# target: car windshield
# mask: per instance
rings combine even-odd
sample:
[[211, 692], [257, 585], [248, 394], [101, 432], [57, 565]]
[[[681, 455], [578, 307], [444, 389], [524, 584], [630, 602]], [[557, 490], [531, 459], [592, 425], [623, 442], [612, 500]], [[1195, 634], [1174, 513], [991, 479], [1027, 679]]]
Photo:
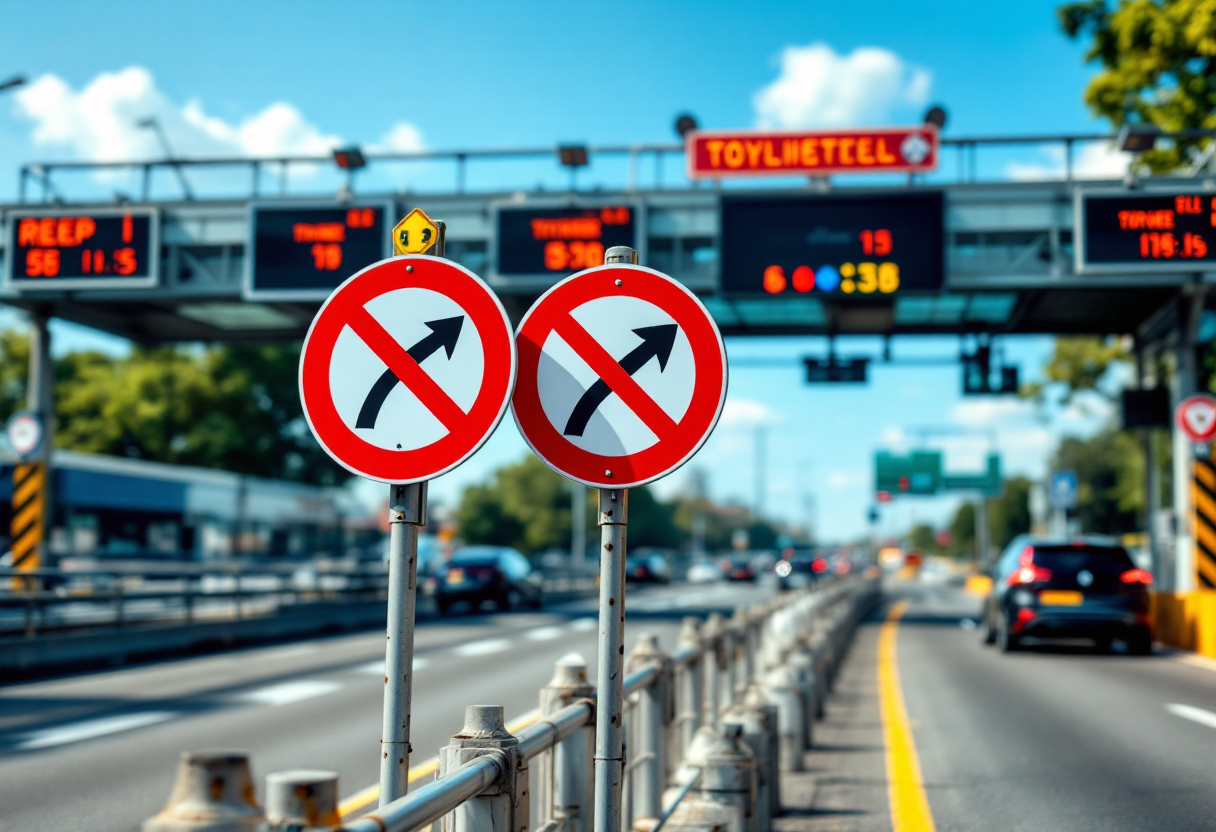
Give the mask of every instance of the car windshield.
[[1094, 572], [1122, 572], [1136, 567], [1126, 550], [1118, 546], [1074, 545], [1064, 546], [1034, 546], [1034, 565], [1056, 572], [1069, 573], [1085, 569]]
[[456, 565], [484, 565], [496, 562], [499, 556], [499, 551], [495, 549], [486, 547], [471, 547], [456, 551], [448, 563]]

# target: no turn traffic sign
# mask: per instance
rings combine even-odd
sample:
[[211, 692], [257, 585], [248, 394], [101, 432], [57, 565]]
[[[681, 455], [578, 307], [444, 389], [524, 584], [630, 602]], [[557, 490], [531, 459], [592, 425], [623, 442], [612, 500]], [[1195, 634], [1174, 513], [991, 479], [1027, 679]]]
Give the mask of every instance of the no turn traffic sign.
[[385, 483], [406, 484], [431, 479], [459, 465], [484, 443], [504, 415], [514, 383], [517, 357], [507, 315], [495, 295], [477, 276], [451, 261], [423, 255], [406, 255], [382, 261], [360, 271], [339, 286], [318, 311], [306, 337], [300, 363], [299, 384], [305, 417], [318, 442], [337, 462], [355, 474]]
[[1194, 443], [1209, 443], [1216, 435], [1216, 398], [1205, 394], [1189, 396], [1176, 406], [1175, 421], [1180, 430]]
[[515, 337], [521, 366], [511, 408], [520, 431], [534, 452], [553, 469], [586, 485], [603, 488], [624, 488], [645, 484], [666, 475], [687, 461], [707, 439], [722, 412], [727, 386], [727, 364], [723, 340], [710, 314], [693, 294], [676, 281], [657, 271], [633, 265], [607, 265], [580, 272], [556, 284], [536, 302], [521, 322]]

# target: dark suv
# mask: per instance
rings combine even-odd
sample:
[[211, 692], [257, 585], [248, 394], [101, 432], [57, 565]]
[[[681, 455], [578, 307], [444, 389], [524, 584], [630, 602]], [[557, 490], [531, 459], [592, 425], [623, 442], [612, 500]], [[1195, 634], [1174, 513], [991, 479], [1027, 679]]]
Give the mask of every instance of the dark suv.
[[466, 601], [475, 612], [485, 600], [494, 602], [499, 610], [509, 610], [525, 603], [538, 610], [542, 604], [542, 583], [540, 574], [533, 571], [527, 559], [514, 549], [496, 546], [471, 546], [457, 550], [449, 561], [439, 568], [435, 597], [436, 606], [440, 614], [446, 614], [454, 604]]
[[992, 572], [993, 586], [984, 604], [982, 625], [986, 644], [997, 644], [1004, 652], [1019, 649], [1023, 638], [1092, 638], [1100, 650], [1108, 650], [1112, 639], [1123, 640], [1132, 654], [1145, 655], [1151, 652], [1153, 639], [1149, 615], [1149, 587], [1152, 575], [1137, 567], [1124, 547], [1095, 537], [1068, 541], [1045, 540], [1023, 536], [1015, 539], [1005, 550]]

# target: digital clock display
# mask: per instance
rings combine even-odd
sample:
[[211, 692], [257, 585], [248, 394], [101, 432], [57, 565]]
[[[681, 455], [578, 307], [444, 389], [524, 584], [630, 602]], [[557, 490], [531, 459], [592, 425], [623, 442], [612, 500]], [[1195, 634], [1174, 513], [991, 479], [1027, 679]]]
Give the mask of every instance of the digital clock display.
[[886, 296], [921, 291], [940, 291], [943, 284], [943, 195], [939, 192], [924, 193], [786, 197], [724, 196], [721, 201], [721, 294], [728, 296]]
[[1108, 193], [1083, 193], [1078, 196], [1076, 251], [1078, 272], [1106, 272], [1181, 271], [1209, 268], [1208, 264], [1216, 261], [1216, 197], [1209, 193]]
[[340, 284], [357, 271], [389, 256], [390, 203], [306, 205], [256, 204], [251, 208], [251, 241], [247, 261], [245, 295], [250, 298], [277, 300], [307, 300], [324, 299]]
[[8, 257], [7, 278], [9, 286], [25, 291], [41, 289], [137, 287], [155, 285], [157, 273], [155, 252], [156, 214], [148, 209], [82, 212], [12, 213], [8, 215]]
[[605, 251], [614, 246], [635, 246], [635, 208], [625, 205], [595, 207], [499, 207], [496, 221], [496, 271], [498, 275], [514, 277], [558, 277], [603, 264]]

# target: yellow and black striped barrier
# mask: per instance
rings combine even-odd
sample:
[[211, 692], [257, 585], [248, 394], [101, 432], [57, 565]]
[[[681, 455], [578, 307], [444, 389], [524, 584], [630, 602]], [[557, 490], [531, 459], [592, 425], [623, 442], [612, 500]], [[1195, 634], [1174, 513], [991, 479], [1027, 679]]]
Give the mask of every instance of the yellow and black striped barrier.
[[[44, 536], [44, 522], [46, 499], [46, 469], [44, 463], [30, 463], [14, 466], [13, 478], [11, 537], [12, 567], [19, 572], [28, 572], [41, 567]], [[14, 578], [14, 590], [36, 589], [36, 581], [18, 576]]]
[[1195, 549], [1194, 557], [1195, 585], [1197, 589], [1216, 589], [1216, 466], [1210, 458], [1195, 458], [1194, 466], [1192, 503], [1194, 507]]

